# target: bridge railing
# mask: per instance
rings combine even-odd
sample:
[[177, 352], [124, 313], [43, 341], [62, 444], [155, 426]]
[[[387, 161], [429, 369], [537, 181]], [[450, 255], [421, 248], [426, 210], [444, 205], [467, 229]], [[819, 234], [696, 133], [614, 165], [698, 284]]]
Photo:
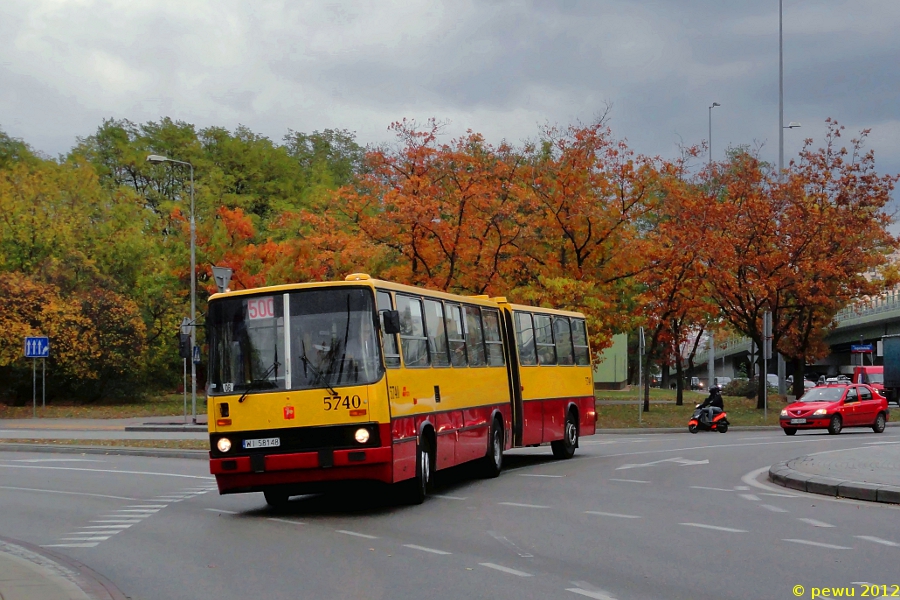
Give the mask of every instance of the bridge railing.
[[[842, 322], [896, 310], [900, 310], [900, 285], [879, 295], [862, 299], [847, 307], [838, 311], [835, 318], [840, 328]], [[720, 353], [726, 354], [738, 350], [740, 346], [746, 345], [749, 350], [750, 338], [744, 336], [732, 335], [723, 344], [716, 342], [716, 356]], [[708, 349], [697, 354], [694, 359], [694, 365], [708, 363]]]

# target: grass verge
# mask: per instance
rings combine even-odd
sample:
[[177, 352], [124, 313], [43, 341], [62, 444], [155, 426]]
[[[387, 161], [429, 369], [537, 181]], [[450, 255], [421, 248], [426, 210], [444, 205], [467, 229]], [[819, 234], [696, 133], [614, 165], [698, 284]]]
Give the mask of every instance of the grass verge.
[[19, 444], [52, 445], [106, 447], [151, 448], [186, 449], [209, 450], [209, 442], [204, 440], [160, 440], [144, 439], [140, 440], [134, 439], [6, 439], [0, 441], [1, 443]]
[[[675, 392], [666, 390], [651, 390], [650, 412], [641, 412], [641, 423], [638, 425], [638, 405], [634, 403], [630, 404], [614, 404], [610, 402], [637, 399], [637, 392], [598, 392], [597, 409], [597, 430], [619, 428], [686, 428], [695, 406], [707, 396], [694, 392], [684, 392], [684, 405], [678, 406], [673, 403], [654, 402], [654, 400], [675, 400]], [[778, 425], [780, 412], [785, 405], [784, 400], [778, 396], [769, 397], [768, 418], [764, 420], [764, 411], [756, 408], [757, 400], [730, 396], [724, 398], [725, 409], [731, 426], [751, 426]]]
[[[184, 411], [184, 403], [182, 395], [173, 394], [153, 397], [140, 401], [125, 403], [70, 404], [59, 402], [44, 407], [37, 406], [36, 413], [38, 418], [108, 419], [159, 416], [182, 416]], [[21, 419], [32, 418], [34, 408], [30, 405], [20, 407], [8, 406], [0, 404], [0, 419]], [[205, 398], [198, 397], [197, 406], [197, 414], [205, 414], [206, 410]], [[188, 398], [187, 413], [191, 414], [190, 398]]]

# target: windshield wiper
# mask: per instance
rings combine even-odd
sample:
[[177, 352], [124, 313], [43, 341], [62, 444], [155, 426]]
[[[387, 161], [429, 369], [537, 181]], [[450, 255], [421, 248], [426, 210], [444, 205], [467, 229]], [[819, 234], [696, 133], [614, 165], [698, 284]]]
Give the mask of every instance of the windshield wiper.
[[301, 341], [302, 351], [301, 359], [305, 367], [312, 371], [315, 378], [314, 384], [319, 382], [323, 383], [326, 388], [333, 396], [337, 396], [337, 393], [325, 379], [321, 372], [316, 369], [307, 357], [305, 347], [305, 341]]
[[272, 384], [272, 388], [277, 386], [267, 379], [281, 364], [276, 360], [262, 376], [262, 377], [251, 381], [246, 389], [239, 399], [239, 403], [243, 402], [249, 393], [259, 390], [263, 384]]

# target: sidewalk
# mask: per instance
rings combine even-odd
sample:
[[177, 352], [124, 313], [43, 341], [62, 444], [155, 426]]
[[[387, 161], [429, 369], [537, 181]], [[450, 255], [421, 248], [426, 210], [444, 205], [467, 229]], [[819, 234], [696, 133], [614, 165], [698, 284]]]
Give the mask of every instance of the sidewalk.
[[23, 542], [0, 537], [0, 598], [7, 600], [126, 600], [126, 596], [109, 581], [86, 566], [73, 560]]
[[900, 504], [900, 443], [889, 443], [847, 450], [829, 451], [795, 458], [772, 466], [769, 470], [769, 479], [774, 483], [791, 489], [831, 496], [879, 502]]
[[136, 417], [120, 419], [65, 419], [43, 418], [21, 419], [0, 419], [0, 430], [8, 429], [23, 430], [106, 431], [147, 431], [176, 432], [180, 431], [191, 432], [207, 432], [207, 414], [197, 415], [197, 424], [192, 423], [192, 417], [188, 415], [186, 421], [183, 417], [175, 416], [149, 417]]

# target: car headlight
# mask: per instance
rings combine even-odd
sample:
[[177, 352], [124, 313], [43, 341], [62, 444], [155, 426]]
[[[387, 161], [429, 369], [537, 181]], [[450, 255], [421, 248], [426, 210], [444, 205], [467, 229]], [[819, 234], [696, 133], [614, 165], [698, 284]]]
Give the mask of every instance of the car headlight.
[[813, 416], [822, 416], [827, 414], [827, 409], [817, 409], [813, 414]]
[[224, 437], [218, 440], [216, 445], [218, 450], [223, 453], [229, 452], [232, 446], [232, 442], [228, 438]]
[[355, 432], [354, 437], [357, 442], [361, 444], [365, 444], [370, 438], [370, 434], [368, 430], [364, 428], [360, 428]]
[[784, 417], [788, 416], [788, 412], [786, 409], [782, 409], [780, 413], [780, 416]]

